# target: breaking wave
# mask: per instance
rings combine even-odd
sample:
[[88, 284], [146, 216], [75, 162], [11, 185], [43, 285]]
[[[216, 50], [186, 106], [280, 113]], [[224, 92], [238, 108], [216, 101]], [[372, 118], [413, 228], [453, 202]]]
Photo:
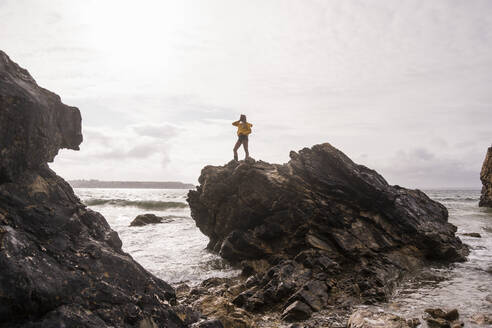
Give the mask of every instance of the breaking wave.
[[470, 202], [477, 202], [481, 199], [480, 198], [466, 197], [446, 197], [442, 198], [433, 198], [434, 200], [441, 201], [453, 201]]
[[185, 208], [189, 206], [185, 203], [180, 202], [164, 201], [160, 201], [146, 200], [140, 201], [136, 200], [114, 199], [104, 199], [94, 198], [83, 201], [88, 206], [95, 206], [108, 205], [120, 207], [135, 207], [143, 209], [152, 210], [163, 210], [175, 208]]

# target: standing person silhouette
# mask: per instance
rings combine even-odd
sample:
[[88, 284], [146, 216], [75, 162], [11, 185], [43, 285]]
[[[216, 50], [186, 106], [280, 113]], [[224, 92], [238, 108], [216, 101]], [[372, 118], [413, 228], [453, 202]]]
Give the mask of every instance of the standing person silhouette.
[[247, 122], [246, 115], [242, 114], [241, 114], [239, 120], [232, 123], [232, 125], [237, 127], [238, 129], [237, 131], [238, 139], [235, 145], [233, 150], [234, 154], [234, 160], [238, 161], [238, 155], [237, 151], [240, 147], [242, 144], [245, 152], [245, 159], [249, 158], [248, 143], [248, 136], [251, 132], [251, 127], [253, 126], [251, 123]]

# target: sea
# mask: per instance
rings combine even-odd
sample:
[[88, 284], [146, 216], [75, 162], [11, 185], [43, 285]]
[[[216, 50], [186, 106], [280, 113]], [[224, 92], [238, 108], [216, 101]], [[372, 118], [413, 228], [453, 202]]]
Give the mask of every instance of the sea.
[[[218, 256], [205, 249], [209, 239], [201, 233], [190, 216], [190, 210], [186, 202], [188, 190], [180, 189], [116, 189], [76, 188], [75, 192], [86, 205], [104, 215], [112, 228], [117, 231], [123, 243], [123, 250], [127, 252], [144, 267], [158, 277], [175, 286], [184, 283], [193, 286], [210, 277], [233, 277], [239, 275], [240, 271], [226, 263]], [[449, 212], [449, 221], [458, 227], [457, 234], [465, 244], [469, 246], [471, 251], [467, 262], [444, 265], [435, 264], [416, 273], [402, 282], [395, 290], [392, 299], [387, 303], [369, 306], [374, 310], [392, 312], [409, 318], [420, 317], [426, 308], [457, 308], [466, 327], [485, 327], [474, 323], [480, 314], [492, 317], [492, 209], [478, 208], [480, 190], [455, 190], [424, 190], [429, 197], [445, 205]], [[130, 223], [138, 214], [151, 213], [169, 218], [171, 222], [130, 228]], [[466, 233], [479, 233], [481, 238], [467, 236]]]

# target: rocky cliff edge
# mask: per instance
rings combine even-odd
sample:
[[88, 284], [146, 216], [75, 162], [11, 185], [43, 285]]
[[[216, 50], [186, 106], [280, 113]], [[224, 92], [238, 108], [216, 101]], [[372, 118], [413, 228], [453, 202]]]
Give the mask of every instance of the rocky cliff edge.
[[0, 327], [184, 327], [183, 323], [171, 309], [175, 296], [174, 290], [166, 283], [150, 274], [121, 249], [122, 244], [117, 234], [100, 214], [85, 207], [74, 194], [72, 188], [49, 168], [46, 163], [53, 160], [60, 148], [78, 149], [82, 140], [80, 111], [76, 108], [63, 105], [58, 96], [38, 86], [29, 73], [10, 60], [6, 53], [0, 52]]

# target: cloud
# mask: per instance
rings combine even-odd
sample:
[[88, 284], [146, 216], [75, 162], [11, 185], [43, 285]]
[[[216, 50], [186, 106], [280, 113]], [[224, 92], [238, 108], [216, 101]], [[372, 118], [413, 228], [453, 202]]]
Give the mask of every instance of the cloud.
[[[118, 172], [120, 173], [126, 170], [130, 172], [132, 167], [134, 174], [141, 175], [142, 171], [137, 168], [152, 167], [151, 171], [155, 172], [164, 168], [172, 162], [172, 158], [169, 153], [172, 145], [169, 144], [170, 137], [178, 136], [178, 129], [174, 130], [172, 134], [168, 134], [164, 139], [162, 135], [157, 137], [137, 134], [134, 126], [130, 126], [119, 131], [109, 127], [88, 127], [84, 128], [84, 141], [79, 152], [63, 152], [55, 159], [55, 163], [51, 165], [58, 170], [62, 167], [78, 174], [90, 168], [94, 171], [94, 176], [101, 178], [100, 174], [103, 172]], [[138, 127], [147, 127], [150, 125], [142, 125]], [[88, 178], [91, 176], [84, 176]]]
[[478, 175], [485, 151], [492, 139], [492, 60], [492, 1], [402, 1], [384, 0], [282, 1], [278, 0], [214, 1], [147, 2], [145, 6], [135, 0], [128, 0], [114, 12], [115, 1], [69, 1], [1, 0], [0, 37], [3, 49], [16, 61], [30, 71], [39, 84], [59, 94], [67, 104], [78, 106], [82, 111], [85, 139], [80, 153], [62, 151], [54, 165], [61, 174], [72, 177], [163, 178], [195, 180], [204, 164], [221, 164], [230, 159], [235, 136], [230, 123], [243, 111], [254, 124], [250, 147], [252, 157], [273, 162], [286, 162], [289, 151], [327, 141], [354, 158], [377, 170], [394, 183], [413, 186], [446, 185], [479, 186]]
[[91, 143], [92, 142], [96, 143], [100, 145], [109, 146], [112, 139], [112, 137], [108, 135], [106, 135], [103, 131], [96, 128], [84, 127], [83, 130], [84, 140], [86, 144], [87, 142], [87, 137]]
[[163, 124], [148, 124], [136, 125], [132, 127], [135, 132], [140, 136], [146, 136], [160, 139], [164, 140], [168, 140], [178, 135], [178, 128], [170, 124], [165, 123]]
[[418, 147], [420, 148], [416, 148], [411, 151], [408, 157], [414, 158], [414, 159], [418, 160], [429, 161], [433, 159], [435, 157], [434, 156], [431, 152], [424, 148]]
[[127, 156], [129, 157], [138, 158], [147, 158], [157, 153], [159, 153], [160, 147], [154, 143], [152, 144], [145, 144], [136, 146], [131, 149], [127, 152]]
[[159, 146], [154, 143], [150, 144], [143, 144], [135, 146], [128, 150], [116, 149], [111, 149], [108, 151], [97, 152], [90, 155], [88, 157], [96, 159], [105, 160], [113, 160], [136, 159], [143, 160], [148, 158], [153, 155], [161, 153], [165, 153]]
[[436, 150], [434, 154], [430, 150], [423, 148], [416, 148], [408, 150], [399, 150], [392, 157], [387, 160], [387, 164], [380, 167], [379, 172], [384, 174], [388, 181], [404, 186], [424, 188], [439, 187], [465, 187], [478, 186], [479, 176], [478, 165], [471, 165], [462, 159], [461, 156], [452, 155]]

